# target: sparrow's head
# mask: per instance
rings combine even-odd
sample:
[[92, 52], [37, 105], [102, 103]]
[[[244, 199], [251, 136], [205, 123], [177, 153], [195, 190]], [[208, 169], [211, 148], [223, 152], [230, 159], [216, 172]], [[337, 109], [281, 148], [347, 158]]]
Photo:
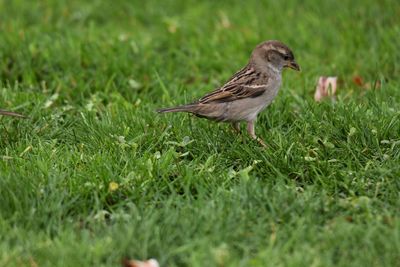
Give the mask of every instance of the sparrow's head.
[[266, 41], [260, 44], [253, 50], [251, 58], [251, 62], [261, 67], [265, 67], [280, 71], [284, 68], [291, 68], [295, 70], [300, 71], [300, 67], [295, 60], [294, 56], [292, 52], [286, 45], [278, 41], [272, 40], [270, 41]]

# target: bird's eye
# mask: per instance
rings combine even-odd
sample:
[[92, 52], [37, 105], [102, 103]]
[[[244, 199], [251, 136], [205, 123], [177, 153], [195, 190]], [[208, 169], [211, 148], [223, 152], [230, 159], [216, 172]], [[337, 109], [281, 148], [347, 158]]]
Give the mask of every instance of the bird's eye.
[[284, 57], [284, 60], [289, 60], [290, 57], [288, 55], [284, 55], [283, 59]]

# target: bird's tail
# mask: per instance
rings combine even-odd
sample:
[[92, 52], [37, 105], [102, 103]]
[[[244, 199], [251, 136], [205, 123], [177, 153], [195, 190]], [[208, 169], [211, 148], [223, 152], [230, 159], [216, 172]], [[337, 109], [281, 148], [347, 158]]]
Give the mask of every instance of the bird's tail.
[[0, 109], [0, 115], [9, 116], [11, 116], [21, 118], [26, 118], [26, 116], [21, 114], [9, 111], [3, 110]]
[[159, 113], [179, 112], [193, 112], [195, 108], [198, 105], [192, 104], [188, 104], [190, 105], [176, 106], [178, 107], [164, 108], [156, 110]]

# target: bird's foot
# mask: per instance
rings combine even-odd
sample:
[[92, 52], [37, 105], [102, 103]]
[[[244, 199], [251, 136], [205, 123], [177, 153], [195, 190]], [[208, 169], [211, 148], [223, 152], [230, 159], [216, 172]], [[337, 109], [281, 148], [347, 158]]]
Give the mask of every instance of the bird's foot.
[[252, 139], [256, 140], [261, 146], [265, 148], [267, 147], [264, 141], [260, 138], [256, 136], [254, 128], [254, 121], [249, 121], [247, 125], [247, 129], [248, 133]]
[[254, 139], [264, 148], [268, 147], [267, 146], [263, 140], [261, 138], [257, 137]]

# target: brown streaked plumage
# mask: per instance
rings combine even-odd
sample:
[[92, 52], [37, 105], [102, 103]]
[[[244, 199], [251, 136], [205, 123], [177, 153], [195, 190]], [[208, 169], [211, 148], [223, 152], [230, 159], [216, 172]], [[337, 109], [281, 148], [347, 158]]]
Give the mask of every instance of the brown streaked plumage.
[[271, 103], [278, 93], [281, 83], [281, 75], [283, 68], [291, 68], [299, 71], [300, 69], [294, 58], [292, 51], [284, 44], [278, 41], [265, 41], [258, 45], [253, 51], [247, 65], [235, 74], [221, 87], [207, 94], [194, 103], [176, 107], [160, 109], [156, 111], [160, 113], [175, 112], [189, 112], [197, 116], [220, 122], [231, 122], [236, 131], [240, 131], [240, 127], [239, 123], [243, 121], [247, 122], [247, 130], [250, 136], [258, 141], [261, 145], [265, 146], [264, 141], [255, 135], [254, 126], [258, 113], [260, 112]]

